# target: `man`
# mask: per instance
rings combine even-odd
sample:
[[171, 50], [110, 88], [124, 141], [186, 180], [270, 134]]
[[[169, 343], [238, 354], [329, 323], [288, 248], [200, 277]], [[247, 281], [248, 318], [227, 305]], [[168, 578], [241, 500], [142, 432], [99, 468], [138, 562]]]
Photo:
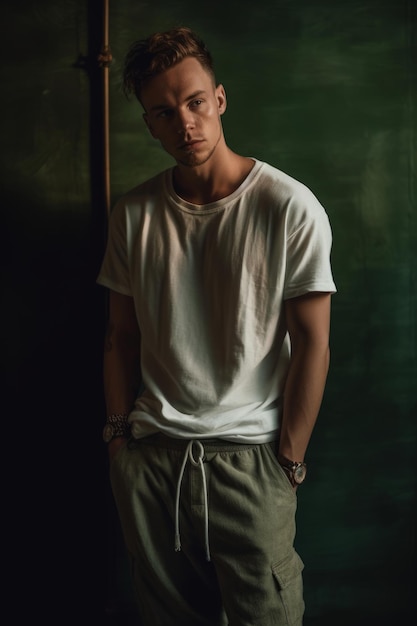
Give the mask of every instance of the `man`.
[[134, 188], [117, 203], [110, 217], [108, 244], [98, 282], [110, 289], [109, 321], [104, 362], [105, 393], [108, 417], [103, 436], [109, 447], [111, 481], [132, 568], [142, 622], [147, 626], [191, 626], [214, 625], [299, 626], [303, 617], [302, 561], [294, 549], [296, 489], [306, 475], [304, 456], [319, 411], [329, 365], [330, 294], [335, 291], [330, 265], [331, 233], [327, 215], [315, 196], [302, 184], [266, 163], [234, 153], [226, 144], [220, 118], [227, 108], [224, 86], [216, 85], [211, 55], [199, 37], [186, 28], [178, 28], [135, 43], [126, 56], [124, 86], [140, 100], [149, 132], [175, 160], [175, 166]]

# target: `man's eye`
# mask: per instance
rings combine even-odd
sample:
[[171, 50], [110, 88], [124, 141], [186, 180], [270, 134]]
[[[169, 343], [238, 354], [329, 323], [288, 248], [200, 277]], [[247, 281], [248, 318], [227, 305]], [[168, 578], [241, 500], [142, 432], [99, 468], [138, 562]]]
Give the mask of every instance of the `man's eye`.
[[194, 100], [192, 103], [192, 106], [198, 106], [202, 104], [203, 102], [203, 100], [199, 99], [198, 100]]
[[171, 112], [168, 110], [163, 110], [159, 112], [157, 116], [159, 118], [164, 118], [169, 117], [169, 116]]

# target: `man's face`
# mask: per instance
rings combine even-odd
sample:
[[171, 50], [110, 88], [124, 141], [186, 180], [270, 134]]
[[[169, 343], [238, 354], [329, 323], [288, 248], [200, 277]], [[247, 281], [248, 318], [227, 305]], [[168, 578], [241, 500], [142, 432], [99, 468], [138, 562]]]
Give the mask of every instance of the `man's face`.
[[145, 110], [144, 119], [153, 137], [159, 140], [163, 148], [180, 164], [191, 167], [201, 165], [208, 161], [215, 152], [217, 146], [223, 138], [223, 134], [220, 117], [226, 108], [226, 97], [222, 85], [215, 87], [212, 78], [196, 58], [188, 57], [166, 71], [155, 77], [142, 89], [141, 100]]

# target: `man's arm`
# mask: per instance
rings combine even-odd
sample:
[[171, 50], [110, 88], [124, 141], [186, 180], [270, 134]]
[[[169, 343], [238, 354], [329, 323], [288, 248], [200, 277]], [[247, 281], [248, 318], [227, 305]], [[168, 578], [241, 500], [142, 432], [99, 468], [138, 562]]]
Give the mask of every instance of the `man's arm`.
[[303, 461], [305, 454], [320, 408], [329, 367], [330, 354], [329, 345], [330, 317], [330, 293], [313, 293], [287, 300], [284, 304], [288, 330], [291, 341], [291, 360], [284, 392], [284, 403], [279, 448], [279, 453], [291, 461]]
[[[104, 351], [104, 390], [107, 415], [120, 414], [128, 414], [131, 410], [135, 400], [140, 379], [140, 333], [136, 317], [133, 298], [118, 293], [110, 290], [109, 299], [109, 316]], [[109, 443], [109, 454], [111, 459], [120, 447], [124, 444], [126, 438], [118, 437]]]

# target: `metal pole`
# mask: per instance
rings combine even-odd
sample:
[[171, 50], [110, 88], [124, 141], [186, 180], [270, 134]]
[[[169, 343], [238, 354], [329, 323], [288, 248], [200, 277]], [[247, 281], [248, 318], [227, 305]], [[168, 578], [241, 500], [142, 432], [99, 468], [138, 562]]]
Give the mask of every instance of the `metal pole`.
[[109, 125], [109, 70], [112, 60], [112, 56], [109, 43], [109, 0], [103, 0], [103, 41], [101, 51], [98, 57], [99, 64], [102, 68], [103, 90], [103, 162], [104, 198], [105, 210], [108, 218], [110, 211], [110, 154]]

